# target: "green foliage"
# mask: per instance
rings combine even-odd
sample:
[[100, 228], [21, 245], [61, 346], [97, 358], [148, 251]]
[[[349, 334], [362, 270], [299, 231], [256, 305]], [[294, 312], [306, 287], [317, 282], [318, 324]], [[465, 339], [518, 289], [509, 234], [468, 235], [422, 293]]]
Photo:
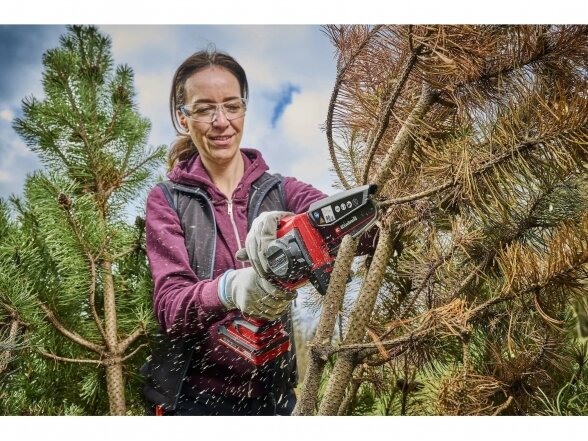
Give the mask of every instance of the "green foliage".
[[[153, 149], [145, 146], [151, 124], [136, 111], [132, 69], [126, 65], [114, 67], [110, 39], [91, 26], [72, 26], [60, 40], [60, 46], [47, 52], [43, 58], [43, 83], [45, 98], [26, 97], [23, 101], [23, 117], [15, 120], [13, 126], [33, 151], [38, 153], [46, 168], [27, 177], [23, 199], [11, 198], [10, 205], [0, 200], [0, 306], [1, 318], [7, 317], [8, 312], [18, 319], [20, 347], [0, 387], [0, 415], [102, 415], [113, 411], [113, 400], [118, 403], [116, 411], [140, 415], [143, 410], [141, 379], [137, 372], [146, 357], [145, 336], [155, 326], [150, 307], [152, 289], [144, 245], [144, 222], [140, 217], [131, 225], [125, 219], [125, 203], [137, 198], [152, 178], [152, 171], [162, 163], [166, 151], [163, 146]], [[122, 351], [120, 364], [125, 386], [125, 397], [107, 395], [108, 378], [103, 362], [116, 359], [112, 351]], [[107, 325], [116, 330], [116, 350], [104, 331]], [[110, 301], [115, 305], [115, 316], [107, 307]], [[127, 338], [131, 339], [127, 348], [120, 345]]]

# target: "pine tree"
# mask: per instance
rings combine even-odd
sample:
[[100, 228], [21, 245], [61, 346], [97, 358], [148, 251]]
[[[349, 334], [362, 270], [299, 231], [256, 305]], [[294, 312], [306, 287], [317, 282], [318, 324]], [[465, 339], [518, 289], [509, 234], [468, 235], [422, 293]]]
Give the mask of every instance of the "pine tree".
[[27, 177], [23, 199], [10, 198], [16, 216], [12, 221], [5, 212], [2, 218], [11, 231], [0, 239], [0, 292], [5, 311], [12, 311], [20, 326], [21, 346], [11, 374], [3, 386], [2, 414], [121, 414], [142, 412], [138, 367], [145, 357], [146, 336], [153, 323], [150, 305], [151, 283], [144, 248], [144, 221], [139, 216], [133, 225], [128, 223], [126, 209], [146, 188], [155, 168], [163, 163], [166, 147], [146, 148], [146, 142], [151, 124], [137, 112], [132, 69], [126, 65], [113, 66], [110, 39], [91, 26], [71, 26], [61, 38], [59, 46], [46, 52], [43, 58], [43, 86], [46, 98], [27, 97], [22, 101], [23, 117], [15, 119], [13, 126], [31, 149], [39, 154], [46, 169]]
[[[577, 338], [577, 311], [588, 302], [588, 94], [588, 27], [584, 26], [331, 26], [324, 28], [338, 51], [338, 72], [325, 127], [334, 169], [343, 188], [369, 183], [377, 184], [381, 211], [379, 240], [373, 257], [365, 262], [362, 284], [348, 318], [344, 339], [334, 344], [333, 333], [336, 315], [341, 311], [355, 243], [350, 240], [342, 246], [324, 302], [319, 327], [309, 353], [310, 360], [296, 414], [345, 414], [359, 411], [386, 414], [534, 414], [544, 412], [546, 402], [553, 403], [559, 392], [582, 384], [586, 395], [586, 349]], [[320, 402], [317, 397], [328, 361], [332, 363]]]

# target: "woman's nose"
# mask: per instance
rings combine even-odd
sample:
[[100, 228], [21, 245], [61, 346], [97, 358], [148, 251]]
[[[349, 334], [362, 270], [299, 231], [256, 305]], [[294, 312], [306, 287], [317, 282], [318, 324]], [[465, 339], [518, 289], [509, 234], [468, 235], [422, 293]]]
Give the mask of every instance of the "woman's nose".
[[212, 124], [218, 126], [224, 126], [228, 125], [229, 121], [226, 116], [223, 108], [219, 106], [215, 114], [213, 119]]

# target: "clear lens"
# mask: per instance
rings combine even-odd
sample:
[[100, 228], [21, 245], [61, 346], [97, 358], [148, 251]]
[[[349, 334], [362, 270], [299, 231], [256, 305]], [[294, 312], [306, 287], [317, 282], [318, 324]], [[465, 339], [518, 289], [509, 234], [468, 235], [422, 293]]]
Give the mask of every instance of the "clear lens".
[[239, 118], [245, 115], [246, 109], [246, 101], [243, 99], [236, 99], [217, 104], [201, 103], [180, 106], [180, 111], [187, 117], [195, 121], [202, 122], [211, 123], [216, 119], [219, 110], [223, 112], [228, 121]]

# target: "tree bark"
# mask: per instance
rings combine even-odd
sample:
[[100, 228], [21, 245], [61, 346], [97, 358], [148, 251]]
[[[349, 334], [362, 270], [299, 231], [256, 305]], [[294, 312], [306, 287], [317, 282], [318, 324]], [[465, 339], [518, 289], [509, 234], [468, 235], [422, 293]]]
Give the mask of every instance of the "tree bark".
[[16, 341], [18, 333], [19, 325], [19, 321], [15, 318], [13, 318], [10, 328], [8, 337], [5, 343], [7, 348], [5, 351], [0, 352], [0, 374], [7, 368], [11, 358], [11, 349], [16, 345]]
[[381, 189], [391, 172], [394, 164], [397, 162], [401, 154], [414, 139], [414, 132], [419, 126], [423, 118], [431, 107], [437, 95], [435, 91], [427, 84], [423, 83], [421, 96], [397, 135], [395, 140], [382, 161], [374, 181], [380, 190]]
[[312, 415], [315, 409], [320, 382], [327, 358], [321, 349], [325, 345], [330, 345], [338, 314], [341, 309], [345, 293], [346, 285], [357, 246], [357, 241], [353, 240], [350, 236], [346, 236], [341, 243], [328, 288], [326, 293], [318, 326], [309, 354], [309, 364], [306, 371], [301, 394], [293, 413], [295, 415]]
[[[363, 282], [360, 293], [351, 316], [348, 330], [343, 345], [347, 344], [360, 343], [365, 335], [365, 331], [370, 319], [385, 272], [392, 249], [391, 242], [392, 235], [388, 226], [382, 225], [380, 229], [380, 235], [373, 260]], [[355, 366], [356, 354], [346, 352], [339, 354], [319, 408], [318, 415], [337, 415], [343, 399], [346, 388], [351, 378]]]
[[117, 320], [115, 296], [114, 283], [112, 272], [112, 263], [105, 260], [102, 264], [102, 268], [104, 272], [104, 310], [105, 322], [106, 344], [109, 354], [109, 361], [106, 367], [106, 374], [107, 388], [110, 406], [110, 411], [111, 415], [126, 415], [126, 406], [124, 390], [124, 382], [122, 365], [120, 359], [117, 331]]

